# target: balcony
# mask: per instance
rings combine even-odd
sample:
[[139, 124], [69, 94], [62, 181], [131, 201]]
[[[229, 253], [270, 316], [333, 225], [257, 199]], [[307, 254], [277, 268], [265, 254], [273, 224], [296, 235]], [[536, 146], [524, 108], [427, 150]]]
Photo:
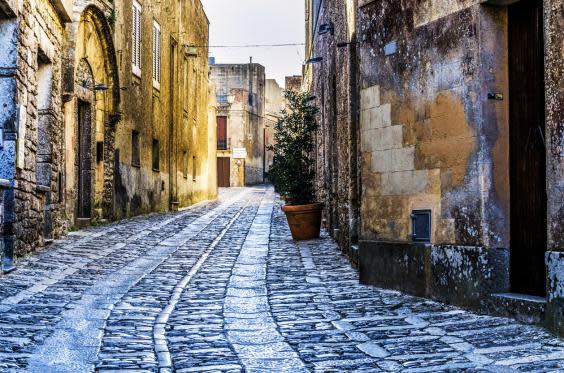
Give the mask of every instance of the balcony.
[[231, 147], [231, 139], [227, 139], [221, 140], [218, 139], [217, 144], [217, 150], [229, 150]]

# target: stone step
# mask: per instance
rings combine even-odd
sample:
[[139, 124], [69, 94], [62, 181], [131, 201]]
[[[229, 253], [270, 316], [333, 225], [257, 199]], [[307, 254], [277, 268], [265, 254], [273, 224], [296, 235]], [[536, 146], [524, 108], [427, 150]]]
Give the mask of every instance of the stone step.
[[82, 228], [87, 227], [91, 225], [91, 219], [89, 218], [78, 218], [77, 217], [76, 222], [77, 227]]
[[492, 294], [489, 303], [489, 312], [496, 315], [513, 318], [521, 322], [528, 324], [542, 325], [545, 319], [546, 301], [544, 297], [513, 293], [499, 293], [497, 294]]

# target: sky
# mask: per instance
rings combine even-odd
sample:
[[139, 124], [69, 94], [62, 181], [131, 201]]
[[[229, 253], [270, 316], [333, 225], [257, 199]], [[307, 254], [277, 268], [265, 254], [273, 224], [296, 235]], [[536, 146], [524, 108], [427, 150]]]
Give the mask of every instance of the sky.
[[[202, 0], [203, 5], [210, 22], [210, 45], [231, 45], [305, 43], [304, 0]], [[304, 57], [304, 46], [245, 48], [210, 48], [210, 57], [216, 57], [216, 63], [249, 63], [249, 57], [253, 56], [253, 62], [259, 63], [266, 67], [266, 79], [276, 79], [279, 84], [284, 87], [285, 76], [300, 75]]]

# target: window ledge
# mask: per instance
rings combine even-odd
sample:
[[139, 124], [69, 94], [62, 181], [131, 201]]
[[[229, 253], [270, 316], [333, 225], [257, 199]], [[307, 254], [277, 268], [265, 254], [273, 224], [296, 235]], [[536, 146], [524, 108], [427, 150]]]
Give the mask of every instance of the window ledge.
[[158, 169], [152, 168], [152, 171], [155, 172], [160, 173], [160, 169]]
[[140, 78], [141, 78], [142, 72], [140, 68], [134, 65], [132, 65], [132, 74], [137, 77]]
[[140, 169], [142, 167], [140, 166], [142, 165], [133, 163], [130, 165], [134, 168]]

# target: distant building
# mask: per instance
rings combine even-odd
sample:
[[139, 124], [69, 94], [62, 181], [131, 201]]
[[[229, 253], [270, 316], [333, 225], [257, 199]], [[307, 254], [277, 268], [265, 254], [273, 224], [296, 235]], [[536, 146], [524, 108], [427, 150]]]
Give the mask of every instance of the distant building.
[[262, 183], [265, 179], [265, 97], [266, 89], [265, 70], [264, 66], [254, 63], [246, 64], [219, 64], [211, 65], [211, 80], [215, 83], [217, 102], [216, 106], [217, 114], [217, 158], [218, 186], [223, 187], [235, 187]]

